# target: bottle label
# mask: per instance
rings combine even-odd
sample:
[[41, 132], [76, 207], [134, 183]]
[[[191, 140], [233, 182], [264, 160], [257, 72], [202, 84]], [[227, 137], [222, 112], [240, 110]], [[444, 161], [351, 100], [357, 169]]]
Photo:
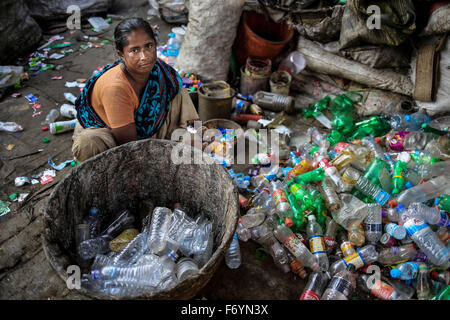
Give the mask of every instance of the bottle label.
[[325, 248], [324, 237], [321, 235], [315, 235], [317, 236], [312, 236], [309, 238], [309, 242], [310, 250], [312, 254], [326, 253]]
[[405, 227], [407, 232], [410, 237], [417, 232], [423, 229], [428, 227], [428, 226], [423, 220], [412, 218], [405, 222], [404, 227]]
[[333, 237], [329, 237], [325, 236], [324, 239], [325, 244], [327, 249], [331, 251], [335, 248], [337, 244], [334, 238]]
[[343, 278], [333, 277], [328, 287], [328, 289], [333, 289], [340, 292], [348, 298], [352, 295], [353, 289], [351, 283]]
[[447, 227], [448, 225], [448, 221], [449, 219], [447, 215], [444, 211], [441, 210], [440, 213], [441, 218], [440, 219], [438, 223], [436, 224], [439, 226]]
[[382, 232], [382, 224], [365, 224], [365, 228], [366, 232]]
[[346, 241], [342, 243], [340, 247], [342, 252], [345, 256], [348, 256], [348, 253], [347, 253], [349, 250], [354, 251], [354, 250], [350, 242], [348, 241]]
[[301, 296], [299, 300], [320, 300], [320, 296], [314, 292], [310, 290], [304, 290], [304, 291]]
[[380, 191], [376, 196], [374, 200], [381, 205], [383, 205], [389, 200], [390, 196], [386, 191], [382, 190], [380, 190]]
[[389, 142], [389, 145], [390, 149], [397, 151], [403, 151], [404, 149], [404, 143], [406, 136], [411, 132], [409, 131], [398, 131], [400, 132], [396, 132], [391, 138]]
[[284, 244], [287, 249], [295, 256], [297, 257], [297, 252], [299, 248], [303, 245], [301, 241], [295, 234], [291, 234], [288, 238], [285, 239]]
[[285, 202], [289, 202], [288, 201], [285, 191], [282, 189], [278, 189], [280, 190], [275, 190], [272, 195], [275, 206], [277, 206], [281, 203]]
[[364, 266], [365, 264], [363, 260], [359, 254], [357, 252], [354, 253], [348, 256], [343, 259], [346, 265], [351, 264], [355, 265], [355, 269], [358, 269]]
[[338, 142], [334, 148], [334, 152], [335, 151], [339, 154], [343, 152], [349, 145], [348, 143], [340, 142], [339, 143]]
[[388, 284], [380, 280], [376, 280], [370, 291], [371, 294], [383, 300], [389, 300], [389, 298], [394, 290], [394, 288]]
[[345, 172], [342, 176], [342, 179], [348, 184], [356, 184], [357, 180], [355, 179], [350, 179], [346, 174]]

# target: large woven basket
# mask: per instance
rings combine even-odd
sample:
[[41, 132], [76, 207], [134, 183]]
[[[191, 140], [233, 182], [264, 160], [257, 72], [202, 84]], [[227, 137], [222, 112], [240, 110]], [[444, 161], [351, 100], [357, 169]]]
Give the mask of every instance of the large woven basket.
[[[203, 212], [213, 222], [214, 244], [213, 254], [209, 261], [202, 267], [197, 275], [192, 276], [176, 286], [168, 289], [132, 297], [121, 296], [120, 299], [191, 299], [203, 288], [212, 277], [221, 262], [234, 234], [238, 217], [238, 191], [231, 178], [222, 166], [215, 164], [174, 164], [171, 157], [172, 151], [177, 144], [171, 141], [149, 139], [129, 143], [109, 150], [83, 163], [74, 169], [59, 183], [51, 194], [44, 209], [45, 231], [43, 238], [43, 245], [46, 256], [60, 277], [66, 282], [68, 277], [67, 270], [68, 265], [76, 265], [75, 252], [75, 226], [80, 223], [93, 204], [100, 208], [102, 229], [106, 228], [116, 215], [126, 208], [133, 212], [141, 200], [151, 199], [155, 205], [173, 208], [173, 204], [180, 203], [192, 218]], [[119, 297], [90, 292], [82, 288], [79, 292], [92, 298], [103, 299], [117, 299]], [[178, 145], [182, 151], [201, 156], [201, 151], [184, 145]]]

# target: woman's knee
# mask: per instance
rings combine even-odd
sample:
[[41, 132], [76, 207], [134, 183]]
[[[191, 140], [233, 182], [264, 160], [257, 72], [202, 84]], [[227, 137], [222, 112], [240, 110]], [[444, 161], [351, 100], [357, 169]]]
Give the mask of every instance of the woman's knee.
[[74, 156], [78, 161], [82, 162], [107, 150], [116, 146], [114, 138], [109, 129], [101, 128], [88, 128], [82, 130], [75, 138], [72, 147], [72, 152]]

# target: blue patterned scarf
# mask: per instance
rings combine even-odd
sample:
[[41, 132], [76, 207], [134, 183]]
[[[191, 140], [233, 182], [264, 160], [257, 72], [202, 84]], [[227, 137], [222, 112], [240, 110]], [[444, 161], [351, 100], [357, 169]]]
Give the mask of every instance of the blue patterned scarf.
[[[171, 67], [158, 58], [154, 67], [150, 72], [150, 76], [138, 108], [135, 112], [134, 115], [138, 139], [144, 139], [149, 138], [154, 134], [158, 132], [164, 122], [170, 107], [170, 103], [177, 94], [181, 91], [182, 85], [181, 79], [178, 73]], [[78, 121], [83, 128], [92, 127], [109, 128], [103, 120], [99, 116], [89, 102], [89, 92], [93, 87], [96, 80], [102, 76], [105, 72], [121, 63], [121, 60], [117, 60], [112, 64], [104, 66], [102, 70], [88, 80], [83, 90], [76, 100], [75, 104], [77, 112], [77, 117]]]

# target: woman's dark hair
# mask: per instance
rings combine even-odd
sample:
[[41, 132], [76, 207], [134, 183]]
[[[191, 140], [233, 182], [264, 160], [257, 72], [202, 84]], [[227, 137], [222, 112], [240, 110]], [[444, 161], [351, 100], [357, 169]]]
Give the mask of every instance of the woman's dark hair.
[[129, 18], [120, 22], [116, 27], [114, 32], [114, 36], [116, 49], [122, 52], [124, 47], [128, 45], [128, 37], [133, 30], [143, 29], [152, 39], [156, 40], [153, 30], [148, 22], [140, 18]]

